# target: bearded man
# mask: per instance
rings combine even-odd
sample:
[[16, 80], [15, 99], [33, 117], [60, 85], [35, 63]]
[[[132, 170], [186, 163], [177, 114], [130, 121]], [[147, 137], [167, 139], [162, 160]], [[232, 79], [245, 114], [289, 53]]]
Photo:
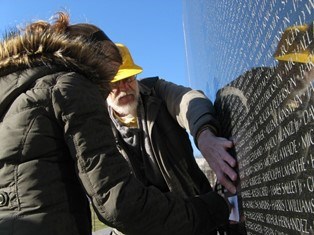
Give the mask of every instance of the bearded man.
[[236, 189], [234, 182], [238, 176], [233, 169], [236, 163], [235, 159], [226, 151], [233, 146], [233, 142], [221, 137], [216, 137], [219, 127], [211, 101], [201, 92], [165, 81], [156, 77], [137, 80], [136, 75], [142, 72], [142, 68], [134, 63], [129, 50], [125, 45], [117, 43], [123, 62], [117, 74], [111, 83], [112, 88], [107, 100], [109, 112], [112, 122], [112, 126], [118, 148], [128, 161], [135, 176], [147, 186], [154, 186], [164, 192], [174, 192], [185, 197], [193, 196], [205, 193], [212, 190], [207, 178], [199, 168], [195, 160], [192, 147], [188, 133], [192, 135], [197, 146], [211, 167], [215, 172], [219, 181], [225, 188], [234, 193]]

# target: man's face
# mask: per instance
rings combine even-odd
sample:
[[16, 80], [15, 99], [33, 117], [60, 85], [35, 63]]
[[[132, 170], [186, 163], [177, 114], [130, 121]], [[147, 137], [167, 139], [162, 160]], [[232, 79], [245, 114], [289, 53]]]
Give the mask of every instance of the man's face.
[[136, 78], [136, 76], [132, 76], [122, 80], [112, 83], [112, 88], [107, 98], [107, 102], [110, 107], [118, 114], [121, 116], [125, 116], [129, 114], [136, 116], [138, 101], [139, 95], [139, 91], [138, 84]]

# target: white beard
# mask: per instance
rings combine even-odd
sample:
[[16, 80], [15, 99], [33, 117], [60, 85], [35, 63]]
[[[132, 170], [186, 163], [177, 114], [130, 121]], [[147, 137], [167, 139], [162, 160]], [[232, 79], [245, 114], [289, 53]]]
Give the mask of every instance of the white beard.
[[[118, 97], [114, 98], [116, 99], [111, 99], [111, 97], [108, 97], [107, 100], [108, 105], [117, 113], [122, 116], [131, 115], [134, 117], [137, 117], [137, 111], [139, 95], [139, 89], [137, 85], [136, 88], [133, 92], [126, 93], [127, 92], [121, 92]], [[128, 94], [129, 94], [132, 93], [134, 96], [134, 101], [130, 103], [123, 105], [119, 105], [119, 98]]]
[[138, 99], [136, 96], [135, 99], [132, 103], [130, 103], [123, 105], [118, 105], [117, 102], [110, 100], [112, 99], [107, 99], [108, 105], [117, 113], [123, 116], [130, 114], [135, 117], [137, 116], [137, 113]]

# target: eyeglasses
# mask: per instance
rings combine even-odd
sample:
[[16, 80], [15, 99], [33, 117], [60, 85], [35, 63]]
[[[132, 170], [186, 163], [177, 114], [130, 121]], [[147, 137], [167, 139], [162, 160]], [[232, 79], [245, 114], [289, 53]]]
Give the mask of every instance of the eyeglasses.
[[127, 78], [126, 78], [116, 82], [112, 82], [111, 85], [111, 89], [117, 89], [119, 87], [120, 83], [120, 82], [124, 84], [129, 84], [133, 82], [136, 78], [136, 76], [132, 76]]

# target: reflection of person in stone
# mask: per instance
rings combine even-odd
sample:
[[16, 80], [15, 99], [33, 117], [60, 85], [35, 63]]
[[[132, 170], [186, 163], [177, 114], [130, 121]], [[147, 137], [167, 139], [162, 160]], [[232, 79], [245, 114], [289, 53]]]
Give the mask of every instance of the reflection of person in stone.
[[[258, 82], [260, 80], [263, 73], [268, 75], [270, 82], [274, 81], [281, 81], [273, 83], [272, 97], [280, 97], [277, 108], [272, 110], [273, 117], [276, 118], [275, 112], [279, 112], [281, 110], [288, 110], [296, 115], [293, 119], [298, 117], [301, 118], [303, 112], [313, 105], [313, 92], [314, 70], [314, 42], [313, 23], [310, 24], [298, 25], [286, 28], [282, 35], [275, 52], [274, 57], [278, 62], [277, 66], [273, 67], [262, 67], [255, 69], [253, 74], [249, 72], [246, 74], [260, 75], [251, 77], [247, 76], [246, 79], [254, 80]], [[308, 153], [307, 150], [301, 156], [306, 158]], [[289, 117], [282, 116], [282, 117], [289, 121]], [[269, 99], [268, 104], [272, 102]], [[301, 154], [301, 150], [299, 150], [299, 154]], [[279, 125], [277, 131], [279, 131]], [[285, 164], [283, 161], [281, 164]]]
[[[288, 83], [284, 92], [281, 98], [285, 97], [279, 108], [295, 108], [299, 106], [295, 100], [296, 96], [301, 96], [305, 94], [314, 79], [314, 44], [313, 23], [309, 24], [299, 25], [289, 27], [285, 29], [277, 46], [276, 52], [274, 53], [274, 57], [279, 63], [273, 67], [257, 67], [244, 73], [236, 80], [243, 79], [254, 82], [259, 82], [263, 78], [268, 78], [266, 79], [281, 81], [280, 83]], [[224, 96], [230, 94], [235, 94], [241, 101], [246, 111], [247, 109], [247, 96], [240, 90], [230, 85], [220, 91], [220, 96]], [[274, 83], [272, 87], [273, 92], [279, 93], [282, 87], [278, 87]]]
[[226, 186], [230, 191], [235, 192], [235, 187], [227, 176], [234, 180], [238, 177], [232, 168], [236, 163], [226, 150], [232, 147], [232, 141], [214, 136], [217, 131], [218, 125], [214, 117], [213, 105], [204, 94], [198, 91], [171, 83], [159, 78], [149, 78], [137, 80], [136, 75], [142, 72], [142, 68], [135, 64], [127, 47], [121, 44], [117, 44], [123, 59], [123, 63], [120, 68], [112, 83], [112, 89], [107, 99], [108, 106], [118, 147], [128, 161], [136, 177], [146, 185], [156, 187], [164, 192], [174, 192], [185, 197], [197, 195], [212, 191], [211, 187], [203, 172], [197, 166], [187, 131], [190, 132], [203, 155], [218, 175], [218, 180]]
[[314, 42], [313, 23], [309, 25], [302, 25], [294, 26], [290, 27], [285, 30], [277, 47], [277, 49], [274, 55], [278, 61], [278, 65], [275, 69], [275, 74], [286, 79], [292, 78], [295, 84], [290, 91], [289, 96], [285, 100], [284, 105], [291, 108], [296, 108], [297, 102], [293, 99], [297, 96], [301, 96], [306, 93], [307, 88], [309, 87], [311, 83], [314, 79]]

